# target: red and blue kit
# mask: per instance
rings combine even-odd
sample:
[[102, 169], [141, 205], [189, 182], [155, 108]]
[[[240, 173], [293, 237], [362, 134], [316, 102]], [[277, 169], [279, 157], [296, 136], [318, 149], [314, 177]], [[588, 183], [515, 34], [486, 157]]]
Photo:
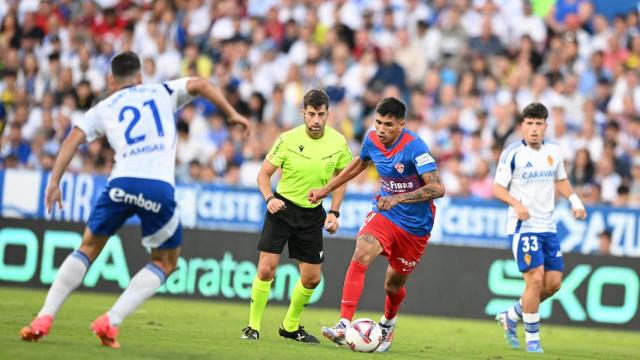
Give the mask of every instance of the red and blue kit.
[[428, 241], [434, 221], [435, 213], [435, 207], [432, 201], [399, 204], [386, 211], [378, 211], [377, 202], [380, 197], [390, 196], [414, 191], [425, 185], [421, 175], [425, 173], [437, 170], [435, 161], [429, 152], [428, 146], [417, 134], [404, 128], [402, 133], [393, 145], [388, 148], [380, 142], [374, 131], [370, 131], [365, 138], [360, 155], [362, 161], [373, 161], [381, 180], [381, 194], [373, 201], [373, 210], [367, 217], [361, 229], [359, 234], [370, 234], [376, 237], [385, 249], [383, 255], [388, 257], [391, 265], [396, 271], [406, 274], [410, 273], [419, 261]]

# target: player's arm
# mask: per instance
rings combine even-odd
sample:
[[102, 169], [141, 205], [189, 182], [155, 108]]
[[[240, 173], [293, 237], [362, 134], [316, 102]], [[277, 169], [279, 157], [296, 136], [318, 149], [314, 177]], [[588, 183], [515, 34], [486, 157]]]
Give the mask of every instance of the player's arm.
[[257, 180], [258, 188], [266, 202], [268, 211], [273, 214], [285, 208], [286, 208], [283, 201], [275, 197], [271, 187], [271, 178], [275, 172], [278, 168], [270, 162], [268, 160], [264, 160], [260, 169], [258, 173]]
[[493, 195], [496, 199], [501, 201], [514, 208], [515, 211], [519, 220], [525, 220], [529, 219], [530, 215], [528, 211], [524, 205], [510, 194], [507, 188], [498, 183], [494, 183], [492, 189]]
[[400, 203], [415, 203], [424, 202], [444, 196], [445, 192], [445, 189], [438, 170], [434, 170], [422, 174], [421, 177], [425, 184], [421, 187], [413, 191], [380, 198], [377, 204], [379, 210], [385, 211]]
[[[367, 168], [370, 160], [366, 161], [362, 160], [360, 157], [356, 157], [352, 162], [327, 184], [320, 189], [312, 189], [308, 195], [308, 199], [311, 203], [315, 203], [326, 197], [330, 192], [334, 191], [355, 177]], [[343, 196], [345, 190], [343, 188]]]
[[60, 209], [62, 209], [62, 205], [61, 192], [59, 186], [61, 178], [80, 145], [86, 141], [86, 137], [85, 132], [78, 127], [74, 126], [69, 134], [62, 144], [59, 152], [55, 160], [51, 173], [45, 196], [45, 205], [48, 212], [50, 213], [54, 205], [58, 203]]
[[[330, 210], [339, 212], [340, 207], [345, 195], [346, 189], [346, 184], [343, 184], [337, 188], [333, 192], [332, 201], [331, 205]], [[335, 233], [338, 230], [339, 224], [338, 218], [332, 213], [328, 213], [325, 222], [324, 226], [327, 231], [331, 234]], [[345, 169], [336, 169], [334, 173], [337, 177]]]
[[230, 123], [242, 125], [245, 129], [244, 136], [248, 137], [250, 129], [249, 128], [249, 120], [239, 114], [227, 100], [220, 89], [203, 78], [195, 77], [189, 79], [186, 85], [188, 93], [192, 95], [199, 95], [214, 103], [229, 119]]
[[573, 189], [571, 184], [567, 178], [555, 181], [557, 191], [564, 197], [570, 201], [574, 217], [578, 219], [586, 219], [586, 210], [580, 199]]

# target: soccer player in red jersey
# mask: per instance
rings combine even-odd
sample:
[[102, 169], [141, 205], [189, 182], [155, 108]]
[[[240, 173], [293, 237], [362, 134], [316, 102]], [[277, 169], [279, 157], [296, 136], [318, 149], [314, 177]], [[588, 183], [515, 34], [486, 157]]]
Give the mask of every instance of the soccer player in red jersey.
[[415, 133], [404, 128], [405, 104], [393, 97], [382, 99], [376, 106], [375, 119], [375, 131], [370, 131], [364, 139], [360, 155], [336, 177], [321, 189], [310, 190], [309, 200], [314, 203], [325, 197], [332, 191], [356, 176], [373, 162], [381, 179], [381, 193], [374, 201], [372, 211], [367, 217], [357, 237], [356, 247], [344, 281], [341, 305], [341, 318], [335, 326], [322, 328], [322, 335], [340, 345], [344, 344], [344, 334], [353, 317], [363, 290], [367, 268], [379, 254], [387, 257], [389, 262], [385, 282], [386, 297], [384, 314], [380, 322], [383, 332], [383, 340], [376, 351], [383, 352], [389, 350], [397, 320], [397, 312], [406, 294], [404, 284], [420, 260], [428, 241], [435, 217], [435, 207], [432, 200], [443, 196], [445, 191], [434, 160], [425, 142]]

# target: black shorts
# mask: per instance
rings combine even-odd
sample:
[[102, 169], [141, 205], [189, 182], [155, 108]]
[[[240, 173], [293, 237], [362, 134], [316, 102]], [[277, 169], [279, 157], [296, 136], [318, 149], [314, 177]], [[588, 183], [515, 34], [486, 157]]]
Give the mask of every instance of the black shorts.
[[286, 205], [286, 210], [282, 210], [273, 215], [267, 211], [265, 218], [262, 234], [257, 247], [260, 251], [277, 254], [281, 254], [286, 243], [288, 243], [289, 257], [306, 263], [315, 264], [319, 264], [323, 262], [323, 227], [326, 216], [324, 208], [321, 205], [314, 208], [306, 208], [300, 207], [276, 193], [275, 196], [279, 199], [284, 201]]

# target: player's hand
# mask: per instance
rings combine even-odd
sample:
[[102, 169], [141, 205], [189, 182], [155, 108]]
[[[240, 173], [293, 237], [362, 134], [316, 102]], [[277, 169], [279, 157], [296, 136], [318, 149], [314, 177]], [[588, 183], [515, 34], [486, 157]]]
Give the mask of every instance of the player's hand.
[[572, 211], [573, 215], [576, 219], [583, 220], [586, 218], [587, 213], [585, 208], [573, 208]]
[[393, 196], [384, 196], [386, 197], [381, 197], [379, 198], [377, 203], [377, 207], [379, 211], [386, 211], [390, 209], [399, 203], [397, 197]]
[[244, 127], [243, 136], [245, 140], [249, 139], [250, 131], [250, 121], [245, 117], [236, 112], [236, 113], [229, 117], [229, 119], [230, 123], [242, 125]]
[[313, 204], [317, 203], [328, 195], [324, 188], [320, 189], [311, 189], [308, 195], [308, 201]]
[[530, 216], [528, 209], [523, 206], [522, 204], [519, 204], [515, 206], [514, 209], [516, 211], [517, 217], [520, 220], [527, 220], [531, 217]]
[[336, 233], [339, 227], [339, 222], [335, 215], [330, 213], [326, 215], [326, 218], [324, 223], [324, 227], [326, 231], [330, 234], [332, 234]]
[[59, 185], [50, 183], [47, 187], [45, 194], [45, 206], [47, 210], [47, 213], [51, 213], [52, 210], [56, 203], [58, 203], [58, 209], [62, 210], [63, 207], [62, 202], [61, 193]]
[[274, 214], [282, 210], [286, 210], [286, 207], [285, 202], [277, 198], [274, 198], [268, 202], [267, 205], [267, 209], [269, 213]]

